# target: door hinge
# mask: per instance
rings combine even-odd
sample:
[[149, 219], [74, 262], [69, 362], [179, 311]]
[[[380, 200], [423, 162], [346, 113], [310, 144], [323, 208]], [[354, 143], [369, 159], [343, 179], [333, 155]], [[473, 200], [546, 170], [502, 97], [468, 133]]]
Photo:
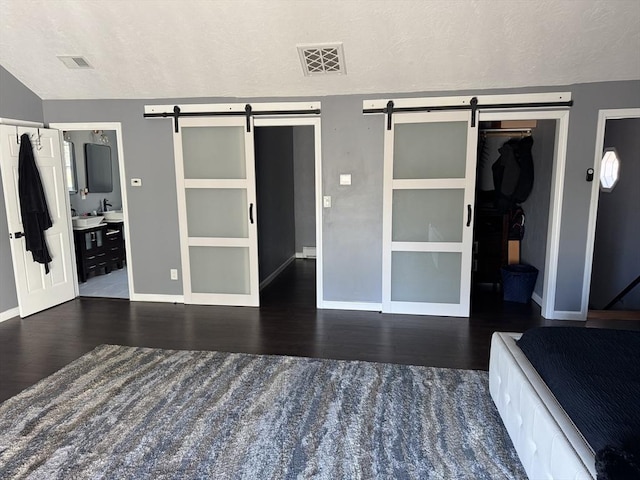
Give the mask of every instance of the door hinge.
[[10, 233], [9, 236], [10, 240], [12, 238], [18, 239], [21, 238], [25, 236], [23, 232], [16, 232], [14, 233]]

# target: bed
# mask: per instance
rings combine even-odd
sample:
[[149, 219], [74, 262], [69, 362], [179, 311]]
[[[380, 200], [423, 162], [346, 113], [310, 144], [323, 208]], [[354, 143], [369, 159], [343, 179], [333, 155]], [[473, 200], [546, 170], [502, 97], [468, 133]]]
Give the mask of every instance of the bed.
[[[584, 386], [602, 380], [608, 385], [613, 380], [591, 372], [593, 364], [603, 362], [603, 350], [589, 346], [588, 350], [600, 355], [596, 363], [585, 355], [587, 367], [579, 365], [583, 359], [571, 360], [570, 352], [565, 353], [562, 348], [555, 347], [554, 356], [562, 362], [560, 370], [564, 370], [565, 382], [570, 388], [566, 392], [558, 391], [558, 381], [548, 376], [550, 367], [531, 356], [541, 373], [539, 373], [517, 343], [522, 334], [495, 332], [492, 338], [489, 373], [490, 381], [490, 392], [527, 474], [530, 479], [580, 479], [617, 478], [610, 473], [616, 465], [604, 462], [612, 457], [608, 454], [609, 447], [602, 448], [616, 432], [606, 431], [609, 424], [624, 423], [629, 418], [636, 429], [640, 404], [640, 397], [633, 397], [640, 383], [637, 351], [630, 357], [632, 381], [625, 381], [622, 396], [627, 400], [632, 399], [630, 406], [624, 408], [623, 422], [618, 419], [603, 423], [597, 408], [590, 407], [591, 411], [577, 412], [574, 403], [583, 403], [583, 398], [590, 397], [589, 393], [575, 388], [574, 371], [567, 367], [575, 362], [575, 378], [586, 374], [580, 385]], [[559, 333], [572, 334], [568, 327], [541, 327], [545, 335]], [[589, 416], [600, 420], [596, 424], [604, 425], [605, 432], [594, 436], [593, 425], [589, 425]], [[623, 466], [637, 473], [637, 456], [631, 456], [632, 462]], [[628, 332], [636, 344], [640, 336], [639, 332]], [[588, 331], [597, 329], [580, 329], [580, 336], [593, 335]], [[633, 441], [640, 440], [639, 432], [635, 430]], [[576, 423], [589, 435], [584, 436]], [[606, 368], [618, 368], [614, 362]], [[617, 339], [621, 337], [619, 332], [611, 337]], [[529, 344], [521, 342], [526, 351]], [[567, 412], [574, 412], [574, 420]], [[581, 349], [573, 348], [576, 352], [581, 353]], [[609, 449], [617, 453], [623, 450]], [[606, 388], [607, 392], [617, 389]], [[594, 332], [596, 336], [604, 332]], [[542, 378], [547, 378], [548, 386]]]

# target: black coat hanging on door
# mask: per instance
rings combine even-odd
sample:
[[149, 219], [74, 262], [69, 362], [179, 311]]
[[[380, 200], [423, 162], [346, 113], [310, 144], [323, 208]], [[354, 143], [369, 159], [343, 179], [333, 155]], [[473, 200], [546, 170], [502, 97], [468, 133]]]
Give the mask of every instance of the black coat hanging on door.
[[521, 139], [513, 139], [506, 142], [499, 150], [500, 156], [492, 166], [493, 176], [496, 195], [496, 207], [499, 212], [504, 213], [527, 199], [532, 190], [534, 178], [534, 171], [532, 153], [533, 138], [529, 136]]
[[45, 265], [45, 272], [49, 273], [49, 264], [52, 259], [48, 250], [44, 232], [52, 226], [52, 221], [49, 213], [41, 180], [33, 153], [33, 148], [28, 134], [23, 134], [20, 138], [18, 190], [21, 216], [26, 243], [26, 250], [31, 252], [34, 261]]

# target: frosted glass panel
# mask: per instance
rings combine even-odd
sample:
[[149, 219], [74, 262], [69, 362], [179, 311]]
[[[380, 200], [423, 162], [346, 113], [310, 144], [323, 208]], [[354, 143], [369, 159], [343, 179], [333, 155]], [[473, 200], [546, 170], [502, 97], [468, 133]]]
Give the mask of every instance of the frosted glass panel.
[[461, 242], [463, 231], [463, 215], [467, 215], [464, 206], [464, 189], [435, 189], [431, 190], [394, 190], [393, 195], [392, 230], [392, 241], [449, 242]]
[[452, 303], [456, 304], [460, 302], [461, 260], [461, 253], [419, 252], [392, 252], [391, 283], [391, 301], [438, 303]]
[[244, 247], [189, 247], [189, 255], [191, 274], [191, 292], [196, 293], [242, 294], [250, 294], [249, 249]]
[[395, 124], [394, 142], [393, 179], [399, 179], [460, 178], [464, 178], [466, 164], [468, 123], [464, 122], [441, 122], [435, 123]]
[[248, 238], [248, 211], [246, 190], [242, 189], [185, 189], [188, 231], [188, 237]]
[[242, 179], [246, 177], [244, 127], [181, 127], [184, 165], [184, 179]]

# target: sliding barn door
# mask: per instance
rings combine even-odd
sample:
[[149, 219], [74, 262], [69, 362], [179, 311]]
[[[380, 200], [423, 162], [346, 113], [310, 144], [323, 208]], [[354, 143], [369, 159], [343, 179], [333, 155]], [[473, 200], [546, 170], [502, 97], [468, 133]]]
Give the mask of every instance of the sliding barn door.
[[259, 306], [259, 296], [255, 177], [253, 132], [247, 132], [245, 117], [212, 118], [181, 118], [179, 131], [174, 137], [183, 280], [185, 303], [217, 305]]
[[383, 312], [402, 313], [450, 316], [469, 316], [477, 132], [477, 128], [471, 126], [471, 112], [442, 112], [393, 114], [391, 129], [385, 131], [384, 210], [383, 235]]

